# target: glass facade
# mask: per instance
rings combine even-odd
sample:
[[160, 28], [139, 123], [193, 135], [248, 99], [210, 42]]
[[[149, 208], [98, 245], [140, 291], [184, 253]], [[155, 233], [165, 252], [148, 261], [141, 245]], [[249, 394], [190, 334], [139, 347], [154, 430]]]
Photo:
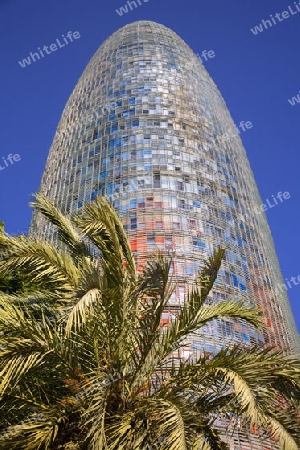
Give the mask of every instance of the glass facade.
[[[256, 213], [262, 202], [246, 154], [239, 136], [225, 137], [235, 126], [222, 96], [197, 56], [179, 36], [165, 26], [149, 21], [140, 21], [125, 26], [106, 40], [91, 59], [68, 101], [61, 118], [47, 161], [40, 190], [52, 199], [66, 212], [73, 213], [98, 195], [105, 195], [114, 206], [123, 222], [140, 267], [144, 264], [151, 252], [158, 248], [174, 256], [172, 274], [176, 283], [176, 290], [162, 319], [166, 327], [179, 305], [183, 304], [189, 283], [199, 269], [202, 261], [218, 246], [227, 247], [226, 257], [209, 299], [212, 304], [228, 298], [243, 298], [255, 303], [262, 309], [268, 329], [260, 334], [242, 322], [218, 321], [208, 326], [192, 339], [180, 356], [184, 358], [204, 351], [213, 353], [223, 346], [233, 342], [256, 343], [260, 345], [275, 345], [288, 351], [299, 352], [298, 336], [285, 288], [280, 293], [277, 289], [283, 282], [270, 231], [264, 213]], [[31, 229], [36, 235], [53, 235], [53, 231], [38, 214], [33, 217]]]

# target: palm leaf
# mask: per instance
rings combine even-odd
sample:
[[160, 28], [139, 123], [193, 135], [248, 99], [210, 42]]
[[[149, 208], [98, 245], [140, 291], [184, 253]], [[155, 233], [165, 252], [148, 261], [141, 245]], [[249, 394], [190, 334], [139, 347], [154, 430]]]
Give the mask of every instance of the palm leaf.
[[64, 290], [68, 290], [77, 285], [78, 279], [78, 271], [70, 256], [65, 253], [57, 251], [53, 244], [32, 239], [27, 239], [23, 236], [18, 238], [10, 238], [11, 253], [0, 265], [0, 273], [5, 273], [13, 270], [15, 271], [19, 270], [28, 275], [33, 283], [39, 288], [40, 286], [44, 290], [49, 289], [49, 290], [58, 288]]
[[88, 256], [90, 255], [90, 251], [83, 239], [83, 236], [79, 234], [74, 225], [70, 217], [62, 213], [60, 209], [53, 204], [45, 195], [41, 193], [37, 193], [35, 196], [35, 201], [30, 203], [30, 204], [35, 210], [39, 212], [45, 217], [56, 227], [60, 241], [67, 245], [74, 255]]
[[74, 220], [75, 223], [84, 235], [88, 236], [100, 251], [105, 264], [112, 270], [119, 271], [124, 257], [127, 269], [131, 275], [135, 277], [136, 269], [133, 255], [131, 251], [127, 236], [124, 230], [123, 226], [114, 209], [108, 203], [104, 197], [97, 197], [93, 203], [86, 203], [83, 207], [81, 211]]

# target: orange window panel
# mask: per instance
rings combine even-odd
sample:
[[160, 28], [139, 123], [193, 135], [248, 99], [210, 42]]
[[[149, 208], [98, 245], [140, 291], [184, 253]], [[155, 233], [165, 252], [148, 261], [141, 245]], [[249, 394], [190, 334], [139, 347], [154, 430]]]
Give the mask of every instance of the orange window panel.
[[130, 246], [132, 251], [136, 251], [137, 249], [137, 239], [131, 239], [130, 242]]

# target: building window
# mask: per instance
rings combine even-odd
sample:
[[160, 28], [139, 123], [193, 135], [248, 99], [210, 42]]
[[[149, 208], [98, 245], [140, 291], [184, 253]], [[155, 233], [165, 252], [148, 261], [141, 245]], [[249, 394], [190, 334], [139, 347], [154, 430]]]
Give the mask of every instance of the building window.
[[205, 248], [206, 246], [206, 244], [202, 241], [201, 240], [201, 239], [194, 237], [192, 242], [194, 246], [198, 247], [199, 248]]
[[178, 292], [179, 300], [180, 302], [184, 302], [185, 292], [185, 286], [178, 286]]
[[184, 183], [181, 181], [177, 181], [177, 189], [180, 191], [184, 191]]
[[165, 246], [166, 250], [172, 250], [172, 246], [173, 248], [172, 244], [173, 240], [172, 237], [165, 237]]
[[189, 224], [189, 228], [192, 229], [196, 229], [196, 220], [192, 219], [189, 219], [188, 224]]
[[156, 188], [160, 188], [161, 186], [161, 182], [160, 173], [154, 173], [153, 176], [153, 187]]
[[179, 207], [183, 209], [187, 208], [186, 207], [185, 199], [179, 199]]
[[146, 207], [153, 207], [153, 197], [146, 197]]

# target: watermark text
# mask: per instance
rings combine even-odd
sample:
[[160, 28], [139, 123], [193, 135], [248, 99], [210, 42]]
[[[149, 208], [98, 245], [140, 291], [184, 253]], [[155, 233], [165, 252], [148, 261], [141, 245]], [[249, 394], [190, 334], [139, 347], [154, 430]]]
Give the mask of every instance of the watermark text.
[[20, 155], [18, 154], [13, 154], [15, 155], [10, 154], [5, 158], [6, 157], [2, 157], [2, 160], [4, 161], [0, 161], [0, 171], [4, 170], [15, 163], [15, 162], [19, 162], [21, 159]]
[[[21, 61], [18, 61], [19, 65], [23, 68], [32, 64], [30, 63], [33, 62], [45, 57], [45, 54], [52, 54], [50, 53], [57, 51], [59, 47], [60, 48], [64, 47], [69, 44], [69, 41], [73, 43], [73, 39], [77, 40], [81, 37], [79, 32], [77, 31], [73, 32], [69, 30], [66, 37], [62, 34], [62, 40], [61, 38], [57, 38], [55, 42], [49, 46], [44, 45], [42, 49], [38, 46], [38, 52], [32, 53], [34, 52], [30, 52], [29, 56]], [[63, 42], [59, 41], [61, 39]]]
[[294, 10], [292, 6], [288, 6], [288, 10], [282, 11], [284, 12], [274, 14], [274, 17], [271, 13], [270, 18], [271, 19], [263, 20], [262, 20], [260, 24], [249, 30], [255, 35], [259, 35], [258, 34], [263, 32], [264, 30], [274, 26], [283, 21], [300, 12], [300, 2], [298, 3], [294, 2]]

